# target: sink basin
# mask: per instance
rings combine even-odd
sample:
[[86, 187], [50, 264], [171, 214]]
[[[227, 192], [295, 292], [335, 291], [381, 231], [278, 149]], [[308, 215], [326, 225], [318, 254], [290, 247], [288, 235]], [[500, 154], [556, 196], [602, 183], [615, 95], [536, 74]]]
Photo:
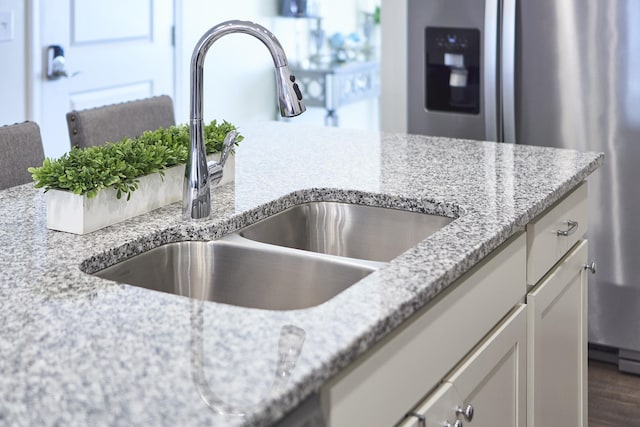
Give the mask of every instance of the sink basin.
[[245, 238], [265, 243], [320, 253], [384, 262], [388, 262], [451, 222], [452, 218], [402, 210], [367, 206], [335, 202], [310, 202], [297, 205], [245, 228], [238, 233]]
[[247, 245], [237, 241], [238, 237], [231, 236], [227, 239], [205, 242], [185, 242], [166, 244], [94, 273], [100, 277], [153, 290], [246, 307], [276, 310], [303, 309], [323, 303], [372, 272], [377, 267], [349, 261], [316, 256], [309, 253], [260, 244]]
[[167, 244], [148, 251], [95, 273], [99, 277], [148, 289], [239, 306], [275, 310], [302, 309], [318, 305], [330, 299], [452, 221], [452, 218], [400, 210], [332, 202], [310, 202], [293, 207], [214, 241], [191, 241]]

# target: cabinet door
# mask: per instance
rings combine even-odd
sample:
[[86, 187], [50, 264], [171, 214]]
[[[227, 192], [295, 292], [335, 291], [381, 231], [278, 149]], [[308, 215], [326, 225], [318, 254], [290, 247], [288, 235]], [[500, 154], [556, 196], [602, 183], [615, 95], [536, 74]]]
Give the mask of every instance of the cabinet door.
[[465, 409], [469, 404], [473, 410], [473, 418], [467, 418], [460, 413], [458, 419], [473, 426], [512, 427], [526, 427], [526, 390], [527, 326], [526, 305], [519, 305], [511, 315], [507, 317], [467, 360], [457, 369], [449, 379], [460, 398], [455, 408]]
[[[401, 427], [445, 426], [454, 424], [457, 419], [470, 425], [500, 427], [524, 427], [526, 422], [526, 335], [527, 307], [521, 304], [484, 339], [459, 366], [448, 379], [407, 417]], [[468, 419], [462, 414], [456, 414], [456, 408], [465, 409], [469, 404], [473, 409], [473, 416]]]
[[569, 253], [527, 296], [528, 314], [528, 422], [530, 426], [586, 426], [587, 420], [586, 378], [587, 360], [587, 320], [586, 311], [587, 293], [585, 265], [587, 260], [587, 241], [581, 241]]

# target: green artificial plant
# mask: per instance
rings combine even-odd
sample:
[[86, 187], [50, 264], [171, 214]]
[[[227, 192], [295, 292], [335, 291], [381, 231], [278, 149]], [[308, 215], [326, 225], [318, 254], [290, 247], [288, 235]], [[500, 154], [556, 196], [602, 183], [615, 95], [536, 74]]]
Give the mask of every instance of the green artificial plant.
[[[140, 137], [126, 138], [118, 142], [81, 149], [75, 147], [57, 159], [46, 158], [41, 167], [32, 167], [28, 169], [36, 183], [35, 188], [44, 188], [45, 192], [52, 189], [68, 191], [91, 198], [95, 197], [100, 190], [111, 187], [116, 190], [116, 197], [120, 199], [124, 193], [129, 201], [132, 192], [138, 188], [139, 178], [145, 175], [158, 172], [163, 175], [163, 169], [180, 164], [186, 163], [189, 150], [189, 125], [184, 124], [162, 129], [144, 132]], [[224, 139], [229, 131], [236, 130], [235, 126], [225, 121], [219, 124], [214, 120], [204, 127], [204, 132], [207, 155], [221, 151]], [[239, 135], [235, 141], [236, 146], [244, 138]]]

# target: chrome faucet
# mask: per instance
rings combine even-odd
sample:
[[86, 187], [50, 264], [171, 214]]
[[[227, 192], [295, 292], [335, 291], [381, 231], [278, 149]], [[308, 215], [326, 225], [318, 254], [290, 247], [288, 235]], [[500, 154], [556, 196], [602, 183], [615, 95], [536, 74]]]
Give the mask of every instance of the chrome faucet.
[[204, 139], [203, 108], [203, 68], [207, 50], [220, 38], [231, 33], [244, 33], [257, 37], [268, 49], [274, 62], [280, 112], [283, 117], [293, 117], [303, 113], [306, 109], [302, 100], [302, 94], [289, 68], [285, 53], [277, 38], [268, 30], [260, 25], [249, 21], [231, 20], [214, 26], [203, 35], [196, 45], [191, 58], [190, 107], [190, 148], [186, 165], [183, 192], [183, 217], [187, 220], [208, 219], [211, 214], [210, 189], [211, 173], [215, 171], [215, 180], [221, 179], [223, 162], [235, 139], [235, 135], [229, 135], [225, 140], [225, 149], [221, 157], [221, 163], [207, 162]]

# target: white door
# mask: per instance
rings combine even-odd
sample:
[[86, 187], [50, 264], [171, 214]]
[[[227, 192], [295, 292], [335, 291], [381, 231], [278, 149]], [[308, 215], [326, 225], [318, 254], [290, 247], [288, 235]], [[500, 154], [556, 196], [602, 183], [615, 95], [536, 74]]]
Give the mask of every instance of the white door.
[[[114, 0], [106, 1], [84, 0], [35, 0], [31, 19], [34, 34], [31, 58], [34, 64], [32, 99], [32, 118], [40, 124], [46, 157], [58, 157], [70, 149], [65, 114], [70, 111], [132, 100], [161, 94], [174, 95], [173, 0]], [[47, 77], [48, 46], [59, 45], [64, 51], [66, 70], [70, 77], [52, 80]]]

